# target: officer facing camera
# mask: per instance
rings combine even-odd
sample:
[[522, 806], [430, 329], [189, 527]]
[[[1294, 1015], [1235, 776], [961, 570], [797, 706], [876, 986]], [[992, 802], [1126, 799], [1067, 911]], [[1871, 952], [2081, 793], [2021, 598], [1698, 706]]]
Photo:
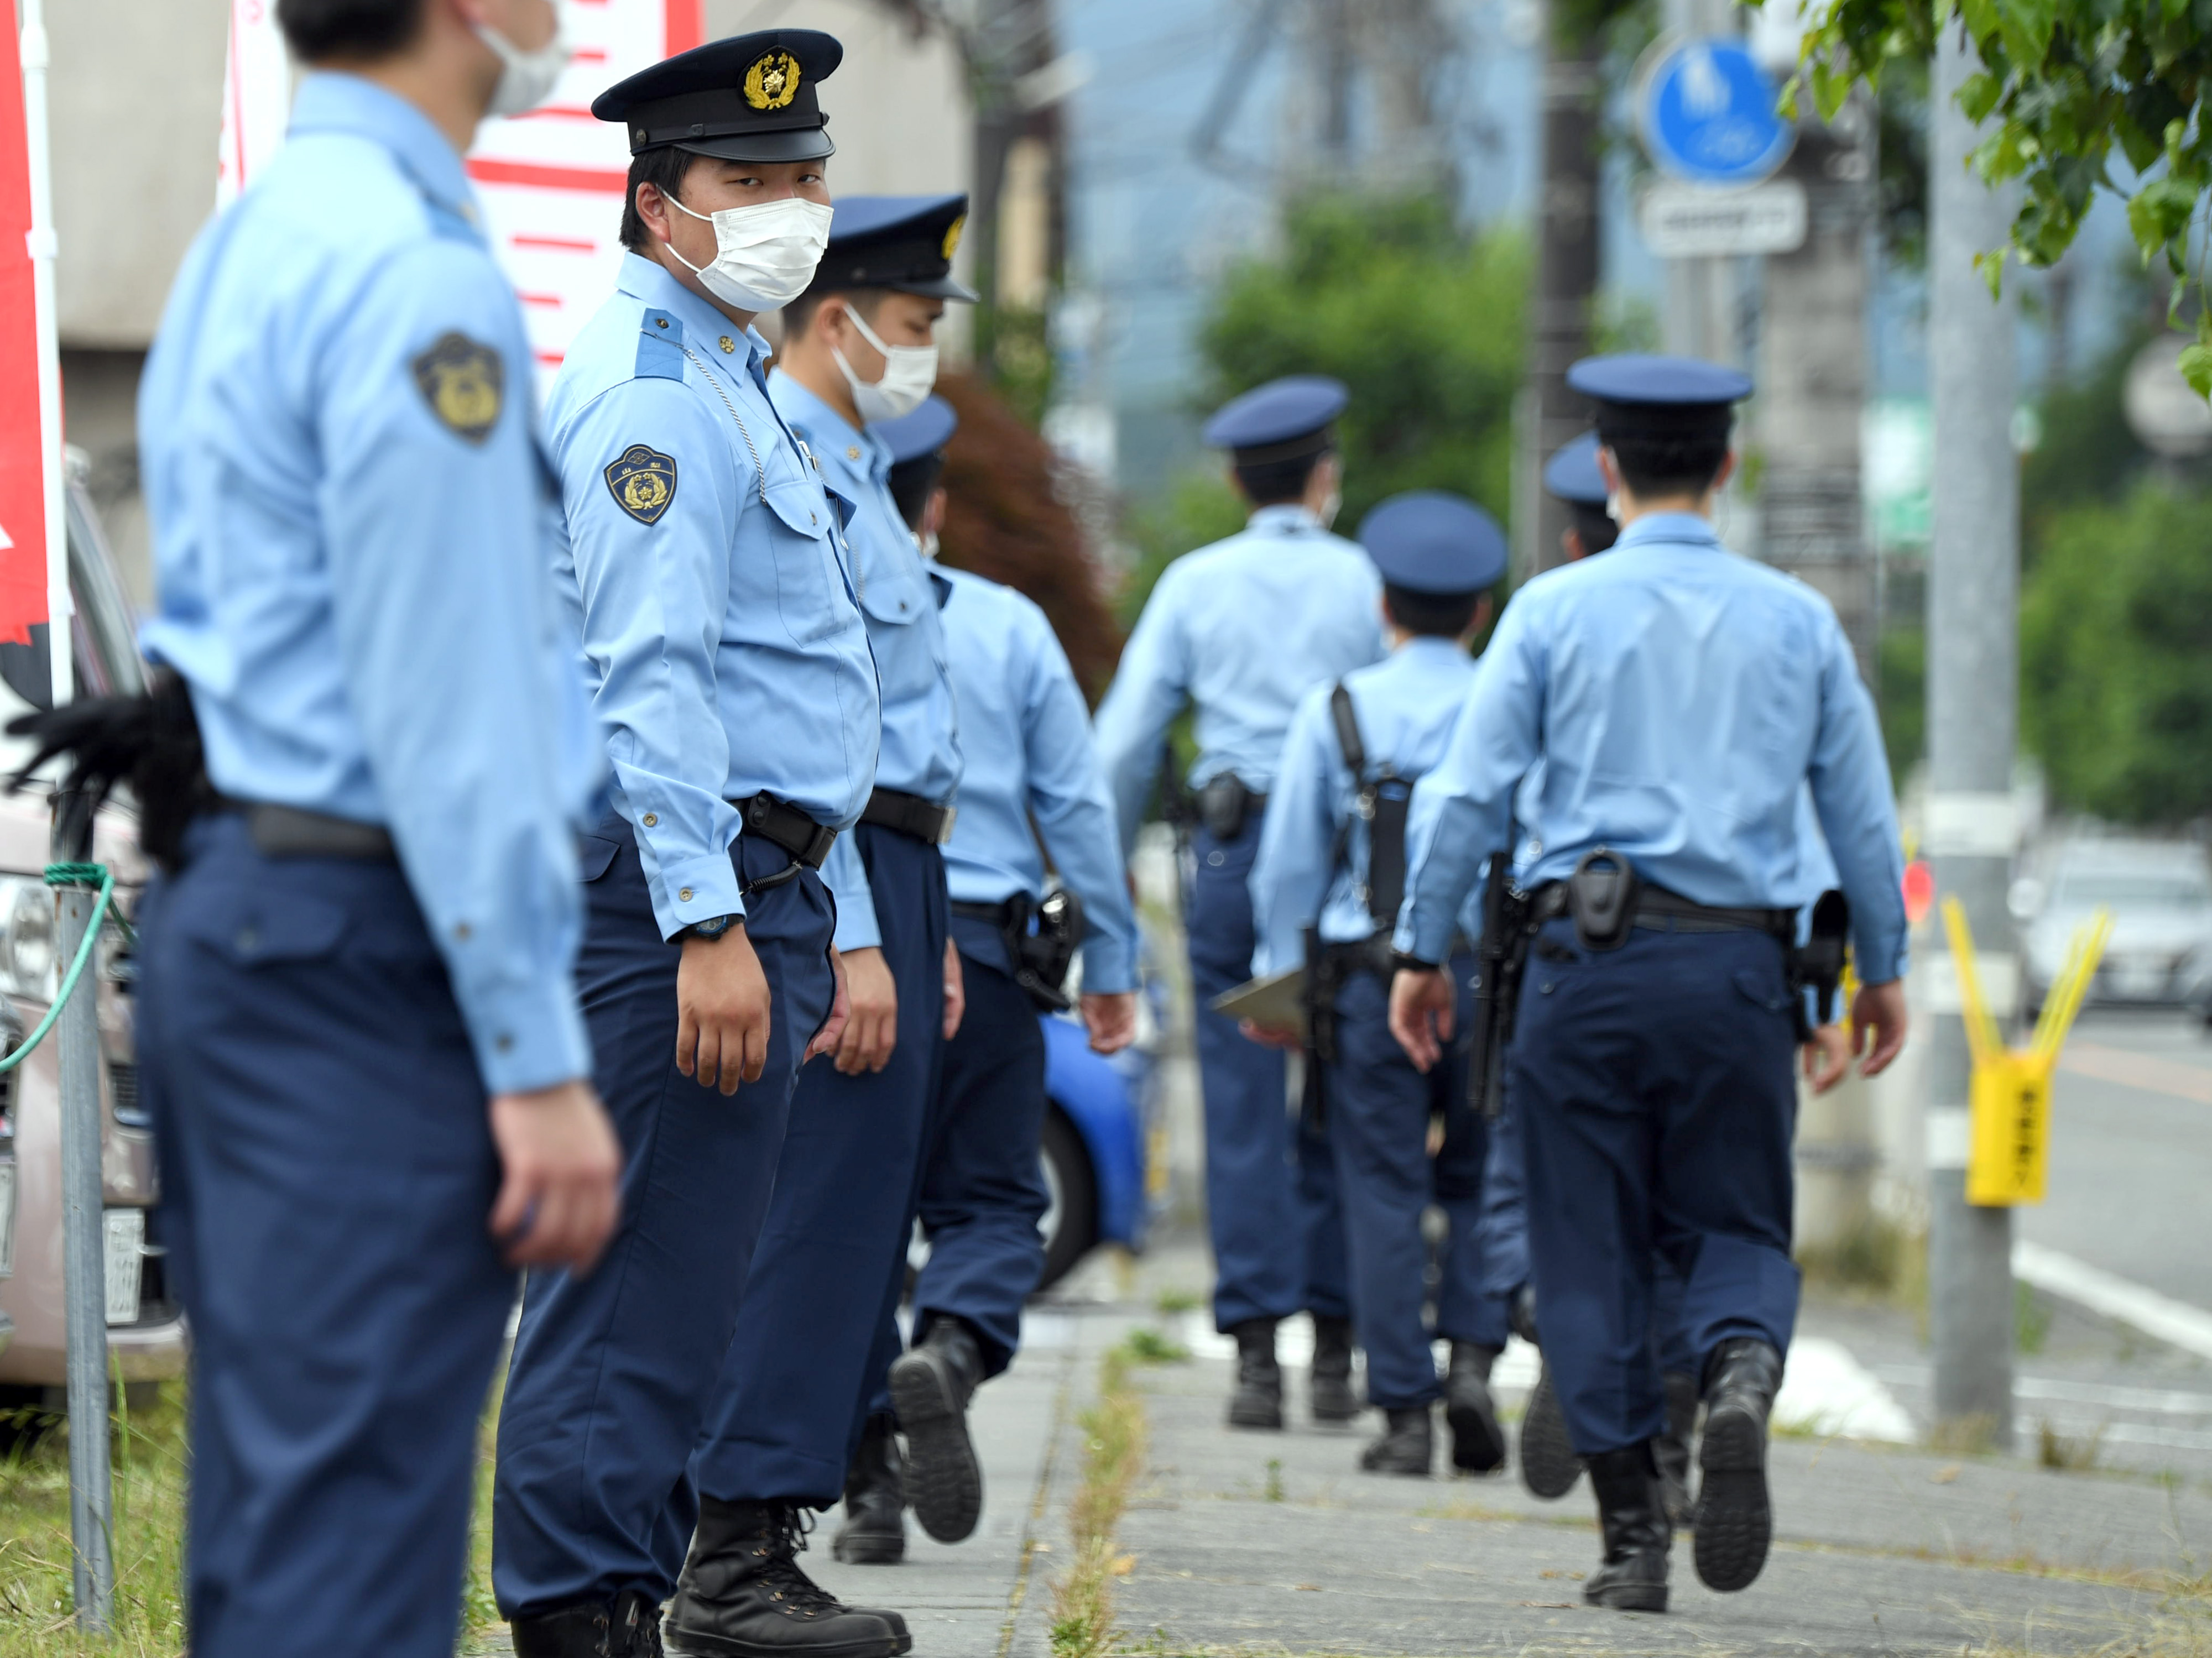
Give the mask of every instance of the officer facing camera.
[[1694, 1561], [1708, 1588], [1741, 1590], [1762, 1568], [1771, 1529], [1765, 1470], [1766, 1427], [1796, 1309], [1798, 1278], [1790, 1260], [1792, 1056], [1801, 1037], [1797, 913], [1818, 894], [1825, 871], [1799, 815], [1807, 786], [1847, 896], [1862, 989], [1850, 1014], [1868, 1075], [1886, 1068], [1905, 1041], [1903, 867], [1891, 790], [1872, 704], [1832, 607], [1805, 585], [1723, 550], [1711, 523], [1715, 497], [1732, 471], [1731, 405], [1751, 391], [1741, 374], [1690, 360], [1633, 356], [1583, 360], [1569, 383], [1596, 403], [1601, 468], [1622, 531], [1610, 551], [1537, 577], [1516, 594], [1483, 658], [1444, 760], [1425, 777], [1391, 997], [1391, 1028], [1418, 1066], [1434, 1066], [1456, 1023], [1455, 993], [1443, 968], [1465, 902], [1486, 860], [1507, 853], [1516, 805], [1534, 844], [1526, 878], [1536, 932], [1505, 1066], [1505, 1084], [1526, 1140], [1530, 1236], [1538, 1306], [1547, 1313], [1544, 1347], [1573, 1447], [1591, 1469], [1606, 1549], [1584, 1598], [1622, 1609], [1664, 1609], [1669, 1533], [1652, 1455], [1666, 1406], [1652, 1352], [1653, 1249], [1664, 1252], [1684, 1278], [1682, 1319], [1705, 1400]]
[[1232, 1426], [1272, 1429], [1282, 1426], [1282, 1385], [1274, 1337], [1280, 1320], [1306, 1310], [1316, 1327], [1310, 1405], [1316, 1419], [1342, 1421], [1357, 1415], [1342, 1230], [1328, 1146], [1288, 1109], [1285, 1056], [1242, 1037], [1233, 1018], [1209, 1010], [1212, 999], [1249, 979], [1254, 941], [1249, 876], [1286, 726], [1307, 692], [1383, 655], [1374, 565], [1357, 546], [1331, 533], [1341, 475], [1334, 427], [1349, 398], [1340, 383], [1316, 375], [1272, 381], [1224, 404], [1204, 428], [1206, 442], [1231, 452], [1232, 479], [1254, 511], [1243, 532], [1176, 559], [1162, 574], [1127, 644], [1096, 726], [1126, 853], [1158, 769], [1170, 724], [1189, 702], [1200, 755], [1188, 778], [1200, 801], [1184, 914], [1194, 983], [1206, 1127], [1206, 1210], [1218, 1276], [1213, 1309], [1218, 1329], [1238, 1340], [1239, 1376], [1229, 1413]]
[[[1415, 781], [1441, 757], [1476, 667], [1468, 649], [1491, 619], [1490, 591], [1506, 574], [1506, 541], [1493, 519], [1472, 502], [1440, 491], [1394, 496], [1369, 512], [1359, 534], [1383, 581], [1381, 610], [1393, 654], [1308, 694], [1291, 722], [1250, 884], [1259, 944], [1254, 968], [1263, 975], [1305, 963], [1310, 1050], [1341, 1194], [1358, 1342], [1367, 1355], [1367, 1399], [1387, 1416], [1387, 1431], [1360, 1458], [1365, 1470], [1425, 1478], [1432, 1467], [1432, 1406], [1444, 1399], [1455, 1468], [1485, 1473], [1503, 1465], [1504, 1443], [1486, 1383], [1508, 1334], [1505, 1298], [1485, 1293], [1480, 1221], [1487, 1125], [1468, 1103], [1464, 1046], [1425, 1074], [1412, 1064], [1389, 1033], [1389, 938], [1404, 894], [1407, 815]], [[1433, 1331], [1423, 1314], [1430, 1250], [1422, 1220], [1432, 1200], [1448, 1218]], [[1471, 1014], [1474, 923], [1455, 938], [1452, 971], [1462, 1024]], [[1436, 1337], [1450, 1342], [1449, 1381], [1440, 1384], [1431, 1351]], [[1428, 1145], [1431, 1122], [1441, 1120], [1443, 1137], [1433, 1157]]]

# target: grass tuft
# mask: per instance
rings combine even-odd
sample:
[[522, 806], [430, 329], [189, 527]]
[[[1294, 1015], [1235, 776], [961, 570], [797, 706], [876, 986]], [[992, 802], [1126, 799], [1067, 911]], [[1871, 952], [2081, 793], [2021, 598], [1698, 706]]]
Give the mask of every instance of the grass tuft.
[[1151, 1365], [1187, 1363], [1192, 1357], [1189, 1349], [1171, 1339], [1162, 1331], [1148, 1327], [1133, 1328], [1126, 1336], [1120, 1350], [1131, 1363]]
[[1171, 1286], [1160, 1290], [1155, 1299], [1155, 1309], [1164, 1317], [1196, 1310], [1204, 1304], [1203, 1297], [1197, 1292], [1185, 1287]]
[[1078, 1418], [1084, 1433], [1084, 1476], [1068, 1509], [1074, 1559], [1055, 1585], [1049, 1639], [1054, 1658], [1101, 1658], [1115, 1643], [1114, 1582], [1133, 1564], [1116, 1546], [1115, 1533], [1146, 1455], [1146, 1425], [1141, 1403], [1128, 1377], [1131, 1357], [1121, 1349], [1115, 1349], [1101, 1363], [1099, 1401]]
[[2094, 1469], [2098, 1464], [2104, 1430], [2102, 1426], [2085, 1436], [2069, 1436], [2059, 1433], [2047, 1418], [2039, 1422], [2038, 1434], [2038, 1462], [2043, 1467], [2057, 1471], [2084, 1472]]

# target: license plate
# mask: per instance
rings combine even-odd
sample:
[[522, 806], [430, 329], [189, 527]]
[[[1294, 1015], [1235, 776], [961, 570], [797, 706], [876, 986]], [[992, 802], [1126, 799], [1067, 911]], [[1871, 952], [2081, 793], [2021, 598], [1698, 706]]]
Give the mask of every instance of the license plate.
[[12, 1276], [16, 1181], [16, 1165], [9, 1159], [0, 1158], [0, 1278]]
[[105, 1211], [105, 1281], [106, 1322], [111, 1327], [137, 1322], [139, 1313], [146, 1212], [139, 1208], [119, 1208]]

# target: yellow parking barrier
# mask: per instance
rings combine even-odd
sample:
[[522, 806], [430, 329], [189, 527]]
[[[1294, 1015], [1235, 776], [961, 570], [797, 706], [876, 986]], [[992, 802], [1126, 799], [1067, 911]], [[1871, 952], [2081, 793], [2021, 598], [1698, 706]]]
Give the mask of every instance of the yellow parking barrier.
[[2112, 925], [2110, 911], [2100, 909], [2074, 934], [2060, 972], [2048, 991], [2030, 1044], [2023, 1048], [2007, 1048], [1980, 990], [1970, 930], [1958, 898], [1947, 896], [1942, 908], [1960, 986], [1961, 1013], [1972, 1058], [1969, 1151], [1965, 1193], [1970, 1203], [1984, 1207], [2041, 1203], [2047, 1184], [2051, 1085], [2060, 1050], [2091, 985]]

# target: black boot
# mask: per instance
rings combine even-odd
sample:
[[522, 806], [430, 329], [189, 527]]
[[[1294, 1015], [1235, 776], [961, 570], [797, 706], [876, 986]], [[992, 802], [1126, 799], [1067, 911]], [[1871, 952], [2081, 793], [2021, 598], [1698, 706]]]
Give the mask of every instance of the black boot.
[[704, 1658], [893, 1658], [911, 1649], [911, 1638], [899, 1614], [846, 1606], [806, 1576], [795, 1558], [805, 1545], [805, 1523], [795, 1505], [787, 1503], [723, 1502], [702, 1495], [697, 1527], [663, 1628], [670, 1651]]
[[1427, 1479], [1430, 1474], [1433, 1452], [1431, 1411], [1427, 1406], [1386, 1409], [1387, 1428], [1383, 1435], [1367, 1446], [1361, 1455], [1360, 1466], [1364, 1471]]
[[1702, 1477], [1696, 1509], [1694, 1558], [1698, 1577], [1709, 1588], [1723, 1593], [1741, 1590], [1754, 1581], [1762, 1568], [1771, 1542], [1771, 1516], [1765, 1468], [1769, 1414], [1782, 1378], [1783, 1357], [1771, 1345], [1754, 1338], [1736, 1338], [1721, 1342], [1707, 1363], [1705, 1378], [1705, 1418], [1698, 1459]]
[[1524, 1483], [1533, 1494], [1550, 1501], [1565, 1496], [1580, 1475], [1583, 1462], [1572, 1447], [1548, 1371], [1540, 1357], [1540, 1373], [1526, 1404], [1519, 1439], [1520, 1459]]
[[1662, 1376], [1666, 1403], [1666, 1427], [1653, 1444], [1654, 1459], [1662, 1481], [1664, 1505], [1671, 1525], [1680, 1530], [1692, 1524], [1688, 1471], [1699, 1399], [1696, 1376], [1685, 1372], [1668, 1371]]
[[1310, 1384], [1310, 1406], [1316, 1422], [1341, 1422], [1352, 1420], [1362, 1408], [1352, 1386], [1353, 1336], [1350, 1319], [1316, 1315], [1312, 1315], [1315, 1346]]
[[1533, 1346], [1539, 1345], [1535, 1316], [1536, 1298], [1533, 1283], [1524, 1283], [1510, 1298], [1508, 1310], [1509, 1327], [1512, 1333]]
[[628, 1589], [610, 1603], [599, 1601], [574, 1603], [548, 1613], [517, 1617], [510, 1627], [516, 1658], [660, 1658], [663, 1652], [657, 1607], [643, 1592]]
[[1239, 1323], [1231, 1332], [1238, 1345], [1238, 1374], [1230, 1407], [1229, 1422], [1232, 1427], [1279, 1430], [1283, 1426], [1282, 1376], [1275, 1351], [1276, 1319], [1259, 1318]]
[[1456, 1469], [1485, 1474], [1499, 1469], [1505, 1461], [1505, 1447], [1487, 1382], [1498, 1350], [1486, 1345], [1453, 1340], [1444, 1394], [1446, 1420], [1453, 1436], [1452, 1463]]
[[955, 1317], [933, 1317], [922, 1340], [890, 1366], [890, 1388], [898, 1421], [907, 1440], [906, 1480], [909, 1500], [923, 1528], [939, 1542], [956, 1543], [973, 1534], [982, 1504], [982, 1473], [967, 1425], [966, 1409], [983, 1372], [978, 1342], [966, 1324]]
[[851, 1564], [897, 1564], [904, 1554], [903, 1511], [905, 1502], [901, 1460], [893, 1419], [884, 1413], [871, 1415], [848, 1471], [843, 1495], [844, 1520], [833, 1541], [833, 1558]]
[[1672, 1534], [1662, 1506], [1658, 1478], [1648, 1442], [1597, 1455], [1587, 1460], [1598, 1505], [1605, 1552], [1602, 1564], [1584, 1581], [1583, 1599], [1589, 1604], [1625, 1611], [1663, 1612], [1667, 1606], [1668, 1554]]

